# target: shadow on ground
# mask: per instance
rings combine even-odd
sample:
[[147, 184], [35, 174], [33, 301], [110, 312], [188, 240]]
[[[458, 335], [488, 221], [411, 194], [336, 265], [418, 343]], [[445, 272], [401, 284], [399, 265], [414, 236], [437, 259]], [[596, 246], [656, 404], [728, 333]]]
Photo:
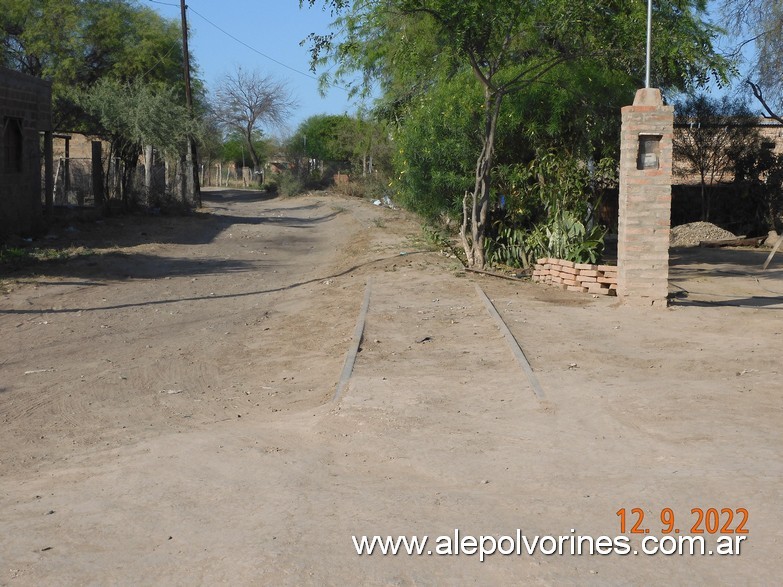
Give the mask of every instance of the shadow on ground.
[[742, 249], [693, 247], [670, 250], [670, 270], [669, 277], [672, 306], [723, 307], [746, 307], [780, 310], [783, 306], [783, 255], [777, 254], [766, 271], [761, 268], [770, 251], [763, 249]]
[[[51, 309], [42, 308], [28, 309], [6, 309], [0, 308], [0, 314], [15, 315], [39, 315], [62, 314], [83, 312], [115, 310], [133, 307], [164, 305], [205, 300], [221, 300], [259, 295], [290, 290], [307, 285], [344, 276], [371, 265], [396, 259], [397, 255], [375, 259], [355, 265], [336, 273], [325, 275], [272, 288], [233, 293], [225, 294], [220, 293], [182, 298], [159, 299], [100, 306], [89, 306]], [[75, 286], [92, 285], [105, 285], [101, 283], [73, 281], [68, 283]], [[430, 253], [426, 251], [415, 251], [407, 253], [407, 256]], [[63, 285], [63, 282], [56, 282], [55, 285]], [[39, 285], [45, 283], [39, 281]], [[225, 267], [220, 268], [225, 271]]]
[[201, 194], [202, 198], [202, 202], [218, 203], [223, 202], [263, 202], [275, 199], [279, 196], [264, 191], [231, 189], [227, 188], [203, 188]]
[[[23, 263], [0, 265], [0, 278], [21, 279], [44, 275], [83, 278], [101, 277], [109, 279], [146, 278], [255, 270], [265, 267], [254, 261], [167, 258], [132, 249], [142, 245], [166, 244], [185, 245], [205, 245], [211, 243], [222, 234], [242, 225], [304, 229], [298, 236], [286, 236], [286, 247], [306, 249], [312, 242], [305, 229], [333, 220], [341, 211], [328, 209], [319, 214], [324, 205], [320, 202], [290, 207], [255, 209], [251, 206], [241, 207], [249, 214], [223, 213], [228, 207], [220, 206], [220, 202], [268, 202], [276, 198], [264, 192], [236, 190], [209, 190], [202, 195], [209, 209], [182, 216], [158, 216], [137, 214], [104, 218], [70, 218], [66, 224], [54, 225], [46, 237], [23, 245], [23, 250], [47, 250], [46, 259], [26, 258]], [[275, 244], [275, 236], [261, 233], [246, 237], [246, 244], [258, 248]]]

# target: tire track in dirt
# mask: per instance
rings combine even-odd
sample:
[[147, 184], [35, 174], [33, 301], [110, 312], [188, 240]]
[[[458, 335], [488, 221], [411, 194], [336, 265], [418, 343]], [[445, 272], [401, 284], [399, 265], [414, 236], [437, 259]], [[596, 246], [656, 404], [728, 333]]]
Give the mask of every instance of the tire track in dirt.
[[[422, 426], [436, 424], [443, 427], [443, 436], [473, 434], [477, 428], [488, 432], [469, 444], [477, 455], [496, 445], [501, 437], [518, 437], [520, 431], [498, 425], [498, 411], [540, 410], [528, 382], [516, 364], [503, 338], [475, 292], [471, 281], [446, 279], [447, 286], [433, 289], [433, 281], [414, 275], [407, 276], [402, 269], [402, 275], [379, 275], [375, 277], [364, 337], [351, 380], [340, 401], [340, 412], [361, 414], [382, 430], [384, 437], [398, 438], [402, 431], [413, 437]], [[455, 413], [460, 415], [455, 422], [447, 423]], [[404, 451], [410, 451], [407, 438]], [[433, 449], [449, 451], [447, 446]]]
[[[82, 373], [96, 391], [114, 381], [117, 389], [104, 393], [103, 420], [93, 413], [101, 440], [74, 450], [57, 441], [30, 450], [2, 429], [0, 437], [17, 468], [3, 465], [0, 490], [2, 582], [25, 585], [58, 584], [176, 583], [305, 585], [358, 584], [478, 584], [627, 584], [629, 576], [640, 582], [743, 582], [743, 578], [773, 576], [780, 533], [775, 507], [780, 501], [780, 401], [771, 374], [773, 355], [753, 360], [756, 332], [772, 336], [779, 329], [750, 314], [659, 314], [657, 319], [614, 308], [610, 301], [546, 292], [532, 285], [467, 278], [455, 263], [433, 254], [415, 254], [401, 232], [417, 225], [391, 222], [397, 213], [346, 199], [335, 217], [331, 205], [305, 200], [221, 202], [223, 217], [211, 242], [170, 247], [164, 259], [230, 258], [231, 264], [207, 276], [196, 262], [197, 280], [182, 272], [162, 286], [159, 280], [117, 283], [116, 301], [138, 305], [140, 300], [179, 297], [171, 312], [140, 314], [136, 331], [125, 313], [113, 309], [116, 327], [93, 342], [112, 361], [82, 363], [64, 378], [65, 391], [72, 394]], [[618, 507], [641, 507], [654, 521], [663, 506], [681, 513], [703, 504], [750, 508], [753, 540], [742, 556], [716, 562], [715, 557], [497, 556], [480, 564], [475, 556], [357, 556], [350, 537], [380, 535], [511, 535], [519, 528], [527, 537], [576, 533], [591, 536], [616, 535]], [[473, 288], [480, 281], [522, 345], [556, 409], [538, 403]], [[369, 276], [375, 280], [365, 336], [349, 388], [337, 405], [330, 402]], [[222, 384], [208, 402], [190, 403], [186, 393], [158, 396], [154, 377], [191, 378]], [[701, 353], [685, 346], [667, 350], [683, 328], [701, 332], [707, 328], [745, 333], [729, 340], [734, 348], [722, 350], [719, 337]], [[51, 392], [66, 355], [53, 364], [59, 372], [27, 381], [15, 375], [11, 395], [0, 394], [0, 406], [24, 384], [24, 393]], [[723, 388], [732, 352], [747, 362], [748, 371]], [[203, 410], [204, 419], [179, 418], [175, 427], [161, 401], [180, 411]], [[52, 467], [21, 460], [47, 451], [60, 458]], [[126, 381], [111, 366], [123, 357], [135, 357]], [[133, 397], [135, 380], [146, 377], [142, 365], [150, 370], [146, 395]], [[636, 429], [617, 421], [616, 407], [641, 423]], [[252, 265], [254, 251], [266, 251], [274, 262]], [[48, 408], [42, 407], [25, 420], [33, 428]], [[41, 329], [45, 343], [67, 331]], [[132, 420], [128, 432], [107, 418]], [[699, 430], [725, 439], [698, 440]], [[46, 357], [28, 341], [33, 358]], [[324, 220], [306, 224], [296, 214]], [[677, 377], [692, 387], [673, 387]]]
[[[345, 306], [344, 291], [355, 286], [345, 248], [361, 245], [363, 222], [345, 209], [317, 198], [263, 202], [229, 200], [207, 222], [181, 223], [180, 229], [217, 227], [210, 242], [189, 244], [192, 234], [167, 234], [172, 242], [134, 245], [121, 254], [113, 252], [88, 263], [74, 262], [74, 276], [40, 276], [4, 298], [0, 324], [14, 324], [11, 348], [3, 349], [3, 391], [0, 395], [0, 417], [6, 424], [4, 433], [23, 440], [30, 454], [9, 455], [6, 466], [49, 451], [35, 429], [57, 438], [74, 438], [77, 445], [92, 445], [102, 437], [139, 438], [231, 417], [265, 414], [323, 404], [337, 374], [350, 312]], [[25, 378], [10, 372], [11, 365], [44, 365], [56, 368], [55, 373]], [[321, 365], [333, 362], [335, 375]]]

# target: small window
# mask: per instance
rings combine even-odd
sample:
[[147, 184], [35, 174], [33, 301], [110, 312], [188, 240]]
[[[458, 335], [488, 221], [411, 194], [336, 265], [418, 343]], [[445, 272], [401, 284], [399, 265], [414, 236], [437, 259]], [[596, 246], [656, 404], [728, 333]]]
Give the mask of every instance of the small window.
[[775, 149], [775, 142], [771, 141], [763, 141], [761, 144], [762, 149], [766, 149], [771, 151]]
[[11, 173], [17, 173], [22, 172], [23, 156], [23, 144], [22, 123], [19, 119], [7, 117], [4, 121], [3, 130], [4, 160], [4, 171]]
[[639, 147], [637, 161], [637, 170], [647, 170], [658, 169], [660, 165], [659, 161], [660, 157], [660, 146], [662, 135], [641, 134], [639, 137]]

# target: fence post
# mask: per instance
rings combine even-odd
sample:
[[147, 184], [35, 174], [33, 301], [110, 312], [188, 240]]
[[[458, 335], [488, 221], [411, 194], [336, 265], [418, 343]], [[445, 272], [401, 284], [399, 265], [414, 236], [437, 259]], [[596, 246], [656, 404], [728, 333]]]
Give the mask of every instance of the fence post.
[[95, 206], [97, 208], [102, 207], [104, 203], [104, 184], [102, 160], [102, 143], [99, 141], [92, 141], [92, 188]]
[[53, 171], [53, 133], [50, 131], [44, 131], [44, 187], [45, 213], [50, 216], [53, 211], [54, 181]]

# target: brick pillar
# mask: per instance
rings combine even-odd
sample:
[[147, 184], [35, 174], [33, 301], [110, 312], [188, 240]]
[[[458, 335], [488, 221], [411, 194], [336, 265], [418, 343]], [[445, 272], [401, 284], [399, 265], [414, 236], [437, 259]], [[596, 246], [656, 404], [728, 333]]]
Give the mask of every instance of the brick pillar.
[[670, 231], [673, 117], [673, 106], [663, 106], [659, 89], [642, 89], [637, 91], [633, 106], [622, 107], [622, 115], [619, 198], [618, 265], [618, 297], [624, 302], [665, 308], [668, 290], [669, 235]]

